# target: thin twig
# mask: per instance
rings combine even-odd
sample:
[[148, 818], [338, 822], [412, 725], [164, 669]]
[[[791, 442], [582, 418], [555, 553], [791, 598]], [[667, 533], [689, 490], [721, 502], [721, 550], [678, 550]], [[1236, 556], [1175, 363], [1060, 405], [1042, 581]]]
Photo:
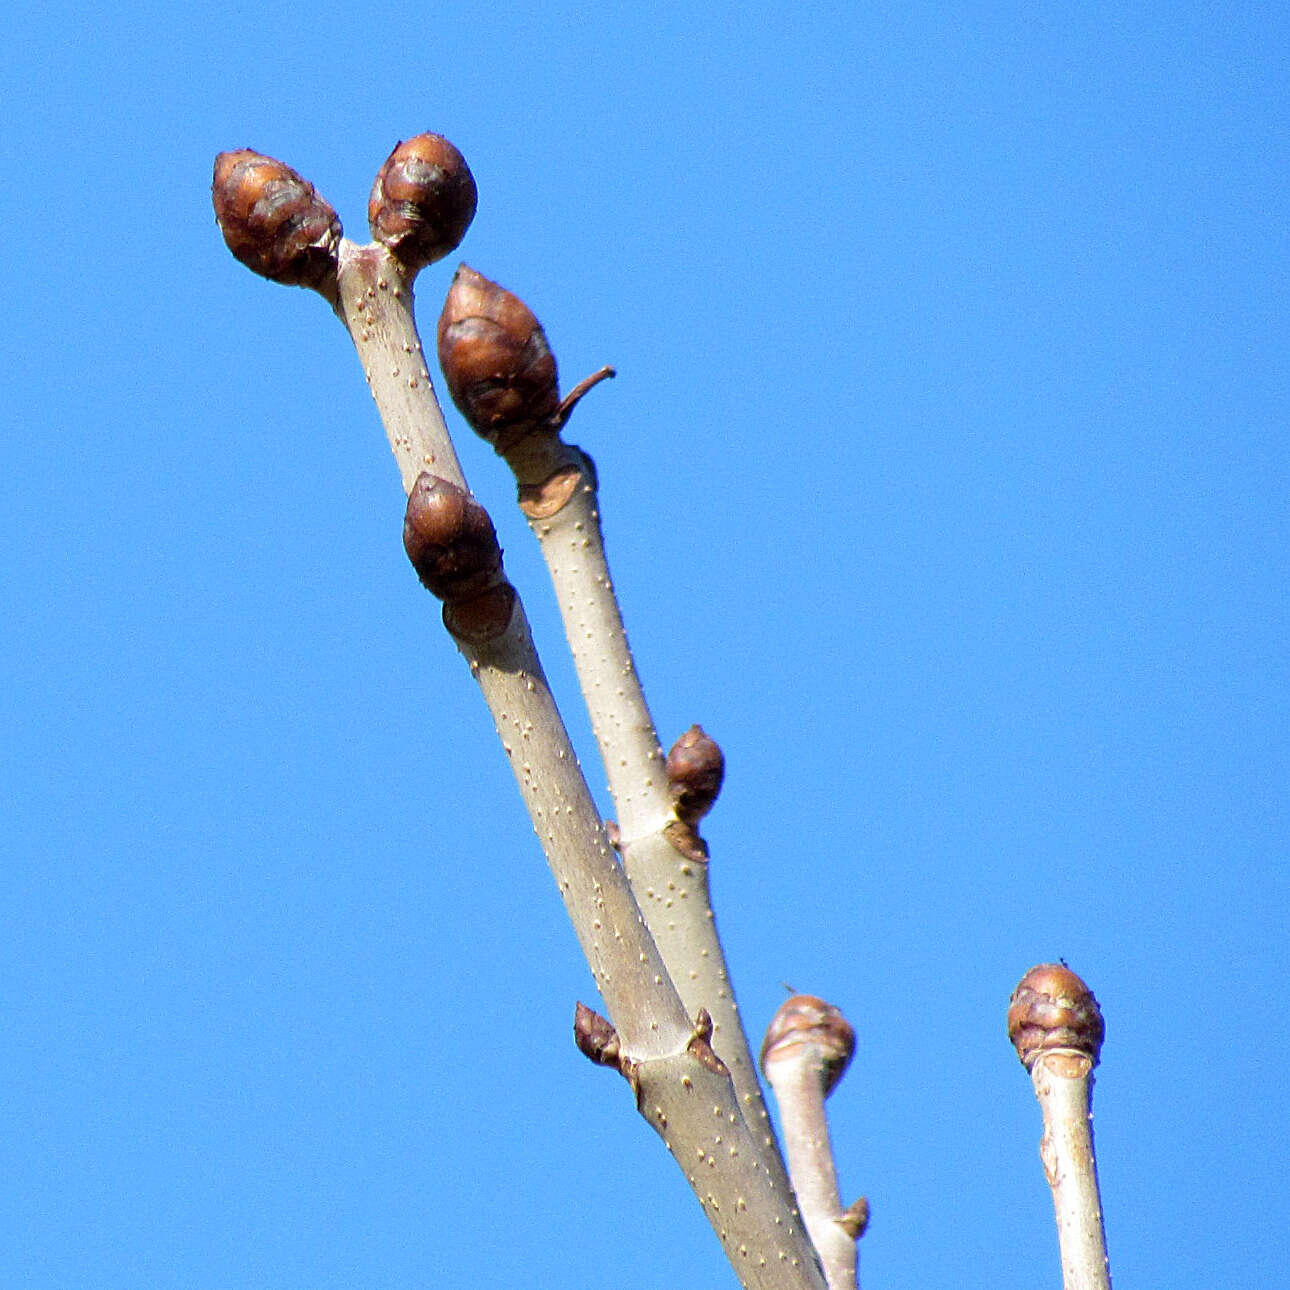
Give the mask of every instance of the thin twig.
[[[739, 1109], [729, 1072], [710, 1048], [711, 1022], [706, 1013], [690, 1023], [606, 836], [535, 651], [518, 596], [501, 573], [501, 552], [483, 509], [455, 485], [422, 474], [409, 499], [404, 542], [423, 582], [445, 600], [444, 620], [479, 683], [579, 939], [612, 1018], [617, 1064], [632, 1086], [639, 1111], [663, 1139], [684, 1172], [745, 1287], [751, 1290], [823, 1286], [813, 1249], [791, 1209], [791, 1196], [768, 1172]], [[485, 523], [490, 541], [480, 540]]]
[[1095, 997], [1082, 980], [1063, 965], [1044, 964], [1027, 971], [1014, 992], [1008, 1012], [1008, 1033], [1031, 1078], [1042, 1111], [1044, 1128], [1039, 1150], [1053, 1199], [1065, 1290], [1110, 1290], [1110, 1276], [1091, 1124], [1092, 1072], [1099, 1059], [1105, 1025]]
[[839, 1010], [814, 996], [797, 995], [783, 1003], [769, 1026], [762, 1049], [762, 1065], [777, 1100], [790, 1173], [807, 1231], [821, 1259], [830, 1290], [858, 1290], [858, 1238], [868, 1221], [868, 1201], [861, 1200], [847, 1210], [842, 1206], [824, 1102], [849, 1064], [854, 1048], [854, 1032]]

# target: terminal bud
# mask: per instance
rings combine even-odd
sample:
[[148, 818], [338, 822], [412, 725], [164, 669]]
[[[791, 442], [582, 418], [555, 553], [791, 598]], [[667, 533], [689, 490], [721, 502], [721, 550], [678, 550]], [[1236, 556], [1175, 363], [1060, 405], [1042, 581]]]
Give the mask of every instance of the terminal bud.
[[549, 428], [560, 407], [556, 361], [538, 319], [517, 296], [463, 264], [457, 270], [437, 326], [438, 354], [451, 397], [473, 429], [503, 455], [520, 439], [540, 428]]
[[1029, 1069], [1043, 1052], [1062, 1050], [1079, 1052], [1097, 1065], [1105, 1032], [1104, 1021], [1096, 998], [1082, 979], [1062, 964], [1041, 964], [1029, 970], [1020, 981], [1011, 998], [1007, 1016], [1008, 1033], [1022, 1063]]
[[413, 272], [444, 257], [459, 245], [473, 219], [477, 204], [477, 185], [463, 156], [453, 144], [438, 134], [426, 133], [399, 143], [378, 172], [369, 198], [368, 217], [373, 237]]
[[840, 1010], [814, 995], [795, 995], [780, 1006], [767, 1029], [761, 1051], [761, 1060], [764, 1071], [781, 1061], [804, 1057], [812, 1058], [818, 1065], [823, 1092], [826, 1097], [840, 1080], [852, 1058], [855, 1046], [855, 1032]]
[[279, 283], [321, 289], [334, 278], [342, 225], [335, 211], [309, 182], [286, 164], [248, 149], [221, 152], [215, 160], [212, 195], [216, 218], [229, 249], [237, 259], [262, 276]]

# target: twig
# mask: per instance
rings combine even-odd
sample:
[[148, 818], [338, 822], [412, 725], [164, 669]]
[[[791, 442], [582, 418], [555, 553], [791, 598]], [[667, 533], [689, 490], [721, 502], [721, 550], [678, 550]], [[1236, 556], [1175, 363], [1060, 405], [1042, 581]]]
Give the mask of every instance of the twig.
[[1104, 1022], [1095, 997], [1082, 980], [1063, 965], [1044, 964], [1027, 971], [1014, 991], [1008, 1012], [1008, 1032], [1020, 1059], [1030, 1073], [1045, 1125], [1039, 1150], [1053, 1198], [1065, 1290], [1111, 1290], [1091, 1123], [1092, 1071], [1098, 1062], [1104, 1035]]
[[213, 193], [217, 216], [231, 251], [249, 267], [277, 281], [314, 288], [330, 302], [354, 340], [409, 495], [404, 542], [420, 577], [444, 602], [444, 621], [480, 684], [572, 921], [616, 1027], [622, 1067], [637, 1092], [638, 1106], [679, 1160], [747, 1290], [821, 1290], [824, 1284], [808, 1239], [795, 1220], [786, 1191], [773, 1182], [739, 1113], [729, 1075], [707, 1043], [708, 1022], [690, 1022], [605, 833], [537, 658], [519, 596], [505, 579], [491, 521], [468, 493], [430, 382], [412, 315], [412, 281], [419, 268], [453, 248], [474, 213], [474, 183], [458, 152], [438, 136], [419, 136], [398, 147], [378, 176], [368, 214], [377, 242], [359, 247], [344, 238], [336, 214], [305, 180], [281, 163], [246, 150], [217, 157]]
[[705, 1008], [714, 1019], [714, 1047], [731, 1072], [744, 1116], [760, 1140], [766, 1167], [788, 1188], [788, 1182], [736, 1002], [710, 899], [708, 852], [694, 828], [701, 812], [683, 820], [676, 811], [662, 751], [634, 662], [605, 554], [595, 469], [588, 455], [559, 436], [577, 400], [613, 370], [603, 367], [560, 400], [556, 362], [539, 321], [520, 298], [463, 264], [458, 269], [437, 326], [439, 358], [451, 395], [470, 425], [505, 458], [517, 481], [520, 506], [540, 544], [552, 581], [617, 815], [617, 845], [637, 900], [689, 1013]]
[[868, 1224], [868, 1202], [863, 1198], [844, 1211], [840, 1197], [824, 1102], [842, 1076], [854, 1053], [855, 1033], [839, 1010], [813, 995], [795, 995], [780, 1007], [768, 1028], [762, 1048], [762, 1065], [778, 1103], [790, 1174], [807, 1231], [821, 1258], [830, 1290], [858, 1290], [858, 1239]]

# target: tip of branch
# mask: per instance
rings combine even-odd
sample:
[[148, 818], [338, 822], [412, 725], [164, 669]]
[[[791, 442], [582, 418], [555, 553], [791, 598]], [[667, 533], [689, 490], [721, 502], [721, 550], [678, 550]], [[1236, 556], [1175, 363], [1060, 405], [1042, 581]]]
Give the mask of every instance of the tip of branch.
[[849, 1065], [855, 1049], [855, 1031], [839, 1009], [815, 996], [800, 994], [792, 997], [780, 1006], [767, 1029], [761, 1051], [762, 1067], [769, 1077], [774, 1064], [794, 1059], [809, 1058], [818, 1064], [825, 1097], [832, 1092]]
[[1042, 964], [1032, 968], [1024, 975], [1012, 995], [1007, 1015], [1008, 1034], [1022, 1062], [1029, 1071], [1042, 1053], [1061, 1050], [1078, 1052], [1097, 1065], [1105, 1033], [1104, 1021], [1096, 998], [1082, 979], [1062, 964]]
[[247, 148], [219, 153], [215, 161], [211, 193], [216, 218], [231, 253], [254, 272], [275, 282], [312, 288], [326, 295], [335, 280], [338, 247], [342, 236], [341, 221], [329, 203], [290, 166]]
[[437, 324], [438, 358], [453, 401], [474, 430], [504, 456], [525, 437], [536, 432], [552, 433], [551, 421], [560, 407], [557, 366], [541, 324], [521, 299], [464, 264], [458, 268]]
[[377, 173], [369, 199], [368, 214], [372, 235], [413, 273], [449, 254], [460, 244], [477, 210], [477, 188], [472, 174], [461, 152], [444, 137], [428, 132], [399, 143]]

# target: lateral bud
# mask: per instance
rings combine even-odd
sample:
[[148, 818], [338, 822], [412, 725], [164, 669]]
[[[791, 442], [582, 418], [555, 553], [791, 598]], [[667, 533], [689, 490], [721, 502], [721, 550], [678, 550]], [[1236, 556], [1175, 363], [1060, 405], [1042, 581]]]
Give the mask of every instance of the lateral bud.
[[444, 602], [444, 621], [452, 635], [480, 644], [501, 634], [509, 624], [516, 596], [502, 569], [502, 552], [491, 520], [485, 508], [459, 486], [422, 471], [409, 495], [403, 530], [404, 547], [422, 584]]
[[1021, 978], [1008, 1003], [1008, 1037], [1026, 1069], [1030, 1070], [1041, 1055], [1056, 1050], [1080, 1053], [1096, 1066], [1102, 1051], [1102, 1041], [1106, 1036], [1106, 1024], [1102, 1019], [1102, 1011], [1088, 986], [1062, 963], [1040, 963]]
[[437, 134], [425, 133], [399, 143], [377, 173], [369, 199], [368, 216], [372, 235], [413, 273], [447, 255], [459, 245], [475, 215], [477, 204], [476, 182], [462, 154], [451, 142]]
[[248, 149], [221, 152], [215, 159], [212, 194], [215, 216], [231, 254], [257, 274], [284, 285], [298, 285], [326, 292], [328, 283], [334, 280], [342, 224], [334, 209], [309, 182], [286, 164]]
[[870, 1204], [867, 1198], [862, 1196], [844, 1211], [836, 1220], [841, 1227], [852, 1239], [857, 1241], [863, 1236], [869, 1225], [871, 1213]]
[[720, 792], [724, 776], [724, 757], [718, 744], [696, 724], [679, 737], [670, 750], [665, 765], [674, 812], [678, 819], [691, 826], [696, 825], [710, 810]]
[[613, 1026], [607, 1019], [579, 1001], [576, 1005], [574, 1028], [575, 1043], [581, 1052], [596, 1064], [619, 1068], [620, 1046], [618, 1034]]
[[767, 1029], [761, 1051], [761, 1061], [764, 1072], [775, 1063], [804, 1057], [812, 1059], [818, 1067], [823, 1093], [827, 1097], [838, 1083], [851, 1061], [855, 1046], [855, 1031], [840, 1010], [816, 996], [802, 994], [793, 996], [780, 1006]]
[[708, 1009], [700, 1007], [696, 1015], [693, 1031], [687, 1045], [687, 1050], [707, 1069], [721, 1076], [729, 1076], [729, 1069], [714, 1050], [711, 1042], [714, 1031], [714, 1024]]

